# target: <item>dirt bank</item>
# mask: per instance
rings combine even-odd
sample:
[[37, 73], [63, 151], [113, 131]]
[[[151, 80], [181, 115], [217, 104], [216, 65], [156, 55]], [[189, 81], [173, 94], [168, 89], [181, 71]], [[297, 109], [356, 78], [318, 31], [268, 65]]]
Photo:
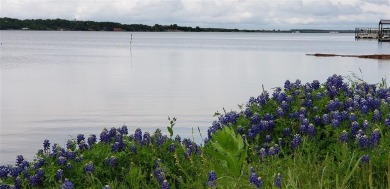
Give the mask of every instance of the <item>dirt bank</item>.
[[309, 56], [326, 57], [332, 57], [336, 56], [345, 57], [351, 57], [364, 58], [377, 59], [386, 60], [390, 60], [390, 54], [380, 54], [364, 55], [346, 55], [330, 54], [317, 53], [313, 54], [305, 54]]

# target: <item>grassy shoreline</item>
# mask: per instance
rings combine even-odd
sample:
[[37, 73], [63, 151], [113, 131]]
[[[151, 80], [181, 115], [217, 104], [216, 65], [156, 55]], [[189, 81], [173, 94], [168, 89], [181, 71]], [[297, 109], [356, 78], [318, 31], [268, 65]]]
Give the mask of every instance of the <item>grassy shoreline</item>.
[[271, 95], [265, 91], [257, 97], [251, 97], [245, 106], [239, 106], [239, 110], [215, 114], [218, 118], [208, 130], [208, 135], [201, 146], [190, 139], [183, 139], [174, 133], [176, 118], [169, 119], [168, 135], [164, 135], [160, 129], [152, 133], [138, 129], [130, 134], [126, 126], [102, 130], [100, 136], [79, 134], [77, 138], [71, 139], [63, 147], [45, 140], [42, 149], [36, 155], [35, 161], [27, 162], [22, 155], [17, 157], [15, 165], [0, 165], [0, 188], [185, 188], [390, 188], [390, 91], [385, 82], [378, 84], [368, 84], [359, 79], [347, 79], [337, 74], [329, 77], [325, 83], [321, 84], [316, 80], [310, 83], [302, 84], [299, 79], [294, 82], [286, 81], [283, 88], [276, 88]]

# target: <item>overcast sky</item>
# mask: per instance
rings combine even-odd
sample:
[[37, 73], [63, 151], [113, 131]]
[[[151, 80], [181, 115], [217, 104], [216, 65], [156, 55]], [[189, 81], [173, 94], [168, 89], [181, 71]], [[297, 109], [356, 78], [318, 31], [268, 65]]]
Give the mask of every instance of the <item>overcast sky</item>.
[[353, 29], [356, 27], [376, 27], [380, 19], [390, 19], [390, 0], [0, 0], [0, 17], [8, 17], [22, 19], [56, 19], [54, 18], [100, 21], [111, 21], [126, 24], [145, 24], [149, 25], [160, 24], [165, 25], [176, 24], [185, 26], [216, 27], [247, 29], [287, 29], [306, 28], [329, 29]]

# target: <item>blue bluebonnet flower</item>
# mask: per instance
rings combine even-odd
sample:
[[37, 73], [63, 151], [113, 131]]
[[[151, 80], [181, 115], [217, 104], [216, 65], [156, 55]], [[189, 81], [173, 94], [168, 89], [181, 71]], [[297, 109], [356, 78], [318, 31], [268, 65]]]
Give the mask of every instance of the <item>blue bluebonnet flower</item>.
[[210, 171], [208, 174], [208, 187], [213, 188], [217, 186], [217, 181], [216, 183], [217, 176], [215, 172], [216, 171]]
[[272, 140], [272, 136], [270, 135], [266, 135], [265, 138], [265, 142], [271, 142]]
[[302, 118], [301, 122], [301, 126], [302, 125], [308, 126], [310, 124], [308, 119], [306, 118]]
[[361, 158], [361, 162], [364, 163], [368, 163], [369, 161], [369, 155], [363, 155]]
[[389, 91], [390, 92], [388, 89], [384, 89], [380, 88], [382, 89], [378, 89], [376, 92], [378, 98], [383, 99], [387, 99], [390, 95]]
[[74, 184], [67, 179], [66, 178], [64, 182], [61, 186], [61, 189], [74, 189]]
[[245, 117], [248, 118], [252, 117], [253, 113], [253, 112], [250, 108], [246, 108], [244, 112]]
[[339, 139], [340, 139], [341, 142], [343, 142], [347, 143], [349, 138], [348, 133], [346, 130], [343, 130], [341, 134]]
[[111, 139], [108, 133], [108, 131], [105, 127], [102, 132], [100, 134], [100, 142], [105, 143], [111, 142], [110, 141]]
[[87, 140], [88, 145], [91, 146], [95, 144], [97, 140], [96, 137], [96, 135], [92, 134], [90, 135], [89, 136]]
[[18, 165], [22, 163], [24, 159], [25, 158], [21, 155], [18, 155], [16, 159], [16, 164]]
[[377, 109], [375, 109], [373, 115], [373, 120], [376, 121], [380, 121], [382, 118], [381, 112]]
[[261, 118], [259, 114], [257, 113], [256, 113], [251, 117], [250, 121], [251, 119], [251, 123], [255, 125], [260, 123], [261, 122]]
[[72, 165], [69, 161], [65, 167], [65, 168], [69, 170], [72, 169], [73, 166]]
[[65, 165], [66, 161], [66, 158], [62, 156], [61, 156], [57, 159], [57, 163], [60, 165]]
[[22, 189], [22, 179], [21, 181], [20, 177], [16, 177], [14, 180], [14, 189]]
[[252, 129], [248, 129], [248, 133], [247, 134], [249, 138], [254, 138], [256, 136], [256, 132]]
[[69, 150], [65, 153], [66, 158], [69, 160], [75, 159], [77, 155], [77, 153], [75, 151]]
[[369, 110], [368, 106], [367, 105], [363, 105], [360, 109], [361, 113], [363, 114], [367, 114]]
[[176, 147], [174, 143], [171, 143], [168, 148], [169, 153], [170, 152], [174, 152], [176, 149]]
[[115, 142], [112, 146], [112, 148], [111, 148], [113, 152], [120, 152], [122, 148], [120, 143], [119, 142]]
[[76, 148], [76, 142], [73, 140], [68, 140], [66, 144], [66, 147], [69, 151], [70, 150], [74, 151]]
[[50, 149], [50, 143], [48, 139], [45, 139], [43, 143], [43, 148], [45, 152], [48, 152]]
[[42, 167], [45, 163], [45, 159], [41, 158], [37, 159], [34, 163], [34, 165], [33, 165], [35, 169], [38, 169]]
[[220, 124], [227, 125], [230, 123], [232, 124], [236, 123], [237, 120], [239, 116], [239, 114], [235, 113], [237, 112], [231, 111], [227, 113], [223, 116], [219, 117], [219, 121], [222, 123]]
[[348, 112], [346, 111], [342, 111], [341, 114], [341, 120], [347, 120], [348, 118]]
[[169, 189], [170, 187], [170, 186], [167, 180], [164, 180], [161, 186], [161, 189]]
[[113, 127], [109, 130], [108, 134], [110, 138], [111, 138], [115, 137], [118, 131], [117, 130], [115, 127]]
[[27, 160], [23, 160], [22, 163], [19, 164], [19, 166], [21, 169], [25, 169], [29, 167], [30, 165], [30, 164]]
[[157, 129], [154, 135], [155, 140], [155, 144], [158, 146], [160, 146], [165, 142], [163, 137], [161, 133], [161, 129], [160, 131], [159, 128], [157, 133]]
[[359, 124], [359, 123], [355, 121], [351, 123], [351, 131], [352, 135], [356, 135], [358, 130], [360, 129]]
[[140, 128], [137, 128], [135, 131], [134, 136], [134, 140], [138, 142], [139, 143], [141, 143], [142, 139], [142, 132]]
[[312, 84], [311, 85], [312, 88], [316, 90], [317, 88], [318, 90], [320, 86], [320, 82], [317, 80], [313, 80]]
[[45, 175], [45, 173], [43, 169], [41, 168], [40, 167], [37, 171], [37, 175], [39, 178], [43, 178]]
[[295, 89], [296, 88], [299, 88], [301, 85], [301, 80], [299, 79], [297, 79], [294, 84]]
[[322, 119], [323, 124], [326, 125], [329, 123], [329, 115], [327, 114], [323, 114]]
[[331, 125], [334, 127], [339, 127], [340, 125], [340, 121], [337, 119], [332, 119]]
[[307, 112], [306, 108], [305, 107], [301, 107], [299, 111], [299, 114], [302, 115], [306, 116]]
[[380, 133], [378, 129], [376, 129], [372, 132], [371, 136], [370, 141], [371, 139], [371, 144], [374, 146], [378, 146], [380, 141]]
[[283, 132], [283, 136], [286, 137], [290, 136], [291, 134], [291, 129], [289, 128], [284, 128]]
[[363, 130], [359, 129], [356, 134], [357, 135], [364, 135], [365, 134]]
[[79, 146], [78, 146], [80, 150], [87, 150], [89, 147], [83, 139], [81, 142], [80, 140]]
[[293, 140], [291, 141], [291, 145], [294, 150], [297, 148], [298, 148], [298, 147], [301, 143], [301, 135], [299, 134], [295, 134]]
[[329, 111], [334, 111], [338, 110], [342, 108], [342, 104], [336, 97], [334, 100], [330, 100], [328, 104], [326, 105], [326, 109]]
[[151, 137], [149, 132], [144, 132], [143, 138], [141, 142], [142, 145], [149, 145], [151, 142]]
[[390, 127], [390, 116], [384, 120], [384, 125], [388, 127]]
[[303, 106], [308, 108], [312, 107], [313, 103], [314, 102], [310, 99], [304, 99], [301, 104]]
[[274, 183], [277, 188], [281, 188], [282, 186], [281, 179], [281, 175], [279, 172], [275, 178]]
[[263, 185], [263, 180], [257, 175], [252, 167], [251, 168], [251, 174], [249, 178], [250, 183], [252, 184], [258, 189]]
[[307, 132], [307, 126], [303, 124], [301, 124], [300, 127], [300, 133], [303, 134]]
[[154, 174], [158, 182], [158, 183], [162, 184], [165, 179], [165, 174], [163, 170], [159, 167], [158, 167], [154, 170]]
[[42, 181], [41, 182], [41, 178], [36, 174], [29, 176], [29, 178], [28, 178], [30, 186], [36, 186], [40, 185]]
[[359, 148], [362, 149], [363, 149], [369, 146], [370, 144], [369, 138], [365, 135], [361, 135], [360, 134], [356, 135], [356, 140], [357, 138]]
[[303, 87], [304, 91], [307, 95], [311, 95], [310, 94], [313, 90], [313, 89], [310, 83], [308, 81]]
[[77, 137], [77, 144], [80, 144], [81, 141], [85, 140], [85, 138], [83, 134], [78, 134]]
[[256, 100], [258, 104], [263, 105], [265, 105], [269, 100], [269, 95], [267, 91], [263, 91], [263, 93], [259, 96], [258, 96]]
[[135, 145], [131, 145], [130, 148], [130, 149], [133, 154], [136, 154], [137, 153], [137, 149]]
[[351, 114], [350, 112], [349, 119], [352, 123], [353, 122], [357, 121], [357, 115], [356, 117], [355, 113], [352, 112]]
[[280, 150], [280, 149], [278, 145], [279, 144], [275, 144], [274, 146], [269, 148], [268, 153], [270, 156], [273, 156], [278, 154]]
[[314, 124], [317, 125], [321, 125], [322, 124], [322, 120], [320, 116], [316, 115], [314, 117]]
[[313, 124], [309, 124], [309, 126], [307, 128], [307, 132], [310, 137], [314, 137], [316, 134], [316, 129], [314, 125]]
[[117, 130], [121, 133], [119, 134], [126, 135], [128, 134], [128, 129], [126, 125], [124, 125], [119, 129]]
[[291, 90], [291, 86], [292, 88], [291, 83], [289, 80], [286, 80], [284, 84], [285, 91], [286, 90]]
[[282, 101], [281, 106], [281, 107], [284, 111], [288, 111], [289, 107], [289, 105], [286, 101]]
[[80, 162], [84, 159], [84, 155], [81, 154], [81, 155], [75, 158], [76, 162]]
[[114, 156], [112, 156], [108, 159], [108, 163], [110, 167], [112, 167], [116, 164], [117, 160], [118, 159]]
[[63, 176], [63, 170], [62, 169], [58, 169], [55, 175], [56, 182], [57, 181], [58, 181], [62, 180]]
[[363, 125], [363, 129], [364, 131], [368, 129], [370, 125], [368, 121], [366, 120], [364, 120]]
[[320, 92], [318, 92], [315, 94], [315, 98], [319, 100], [320, 99], [324, 97], [324, 94]]
[[9, 168], [9, 173], [11, 177], [15, 178], [21, 174], [22, 170], [19, 166], [13, 166]]
[[176, 142], [181, 143], [181, 137], [178, 135], [176, 135], [175, 140]]
[[254, 97], [250, 97], [248, 101], [247, 107], [248, 105], [248, 107], [256, 103], [257, 103], [257, 101]]
[[0, 179], [2, 179], [7, 178], [9, 171], [9, 167], [4, 165], [0, 165]]
[[89, 163], [85, 164], [84, 168], [84, 172], [87, 173], [93, 173], [95, 169], [93, 163], [90, 161]]
[[279, 106], [276, 110], [277, 114], [279, 117], [283, 117], [285, 113], [284, 114], [284, 110], [280, 107]]

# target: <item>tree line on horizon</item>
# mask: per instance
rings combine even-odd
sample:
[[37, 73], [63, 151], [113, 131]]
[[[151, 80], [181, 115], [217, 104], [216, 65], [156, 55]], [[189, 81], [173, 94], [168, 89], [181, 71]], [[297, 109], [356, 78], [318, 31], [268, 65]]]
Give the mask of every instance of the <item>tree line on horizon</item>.
[[[4, 17], [5, 18], [0, 18], [0, 30], [52, 30], [75, 31], [128, 31], [151, 32], [181, 31], [184, 32], [280, 32], [289, 33], [298, 31], [302, 33], [328, 33], [330, 30], [312, 29], [304, 29], [282, 30], [241, 30], [237, 29], [215, 28], [202, 28], [198, 27], [178, 26], [177, 24], [165, 25], [156, 24], [152, 26], [147, 25], [143, 24], [124, 24], [113, 22], [103, 22], [89, 21], [57, 19], [30, 19], [20, 20], [20, 19]], [[348, 33], [353, 32], [352, 30], [331, 30], [343, 33]]]

